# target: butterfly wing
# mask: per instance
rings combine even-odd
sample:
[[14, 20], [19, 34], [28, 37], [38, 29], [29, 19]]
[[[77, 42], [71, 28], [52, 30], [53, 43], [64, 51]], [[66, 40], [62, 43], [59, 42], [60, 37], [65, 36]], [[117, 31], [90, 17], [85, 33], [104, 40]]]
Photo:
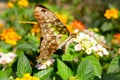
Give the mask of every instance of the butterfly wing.
[[58, 48], [58, 47], [64, 42], [65, 38], [66, 40], [69, 34], [69, 31], [67, 29], [57, 17], [56, 17], [54, 13], [53, 13], [47, 8], [39, 4], [36, 4], [35, 7], [34, 11], [34, 15], [40, 26], [41, 32], [41, 33], [43, 40], [41, 42], [40, 51], [40, 55], [38, 59], [39, 59], [41, 63], [42, 60], [46, 60], [50, 58], [50, 57]]

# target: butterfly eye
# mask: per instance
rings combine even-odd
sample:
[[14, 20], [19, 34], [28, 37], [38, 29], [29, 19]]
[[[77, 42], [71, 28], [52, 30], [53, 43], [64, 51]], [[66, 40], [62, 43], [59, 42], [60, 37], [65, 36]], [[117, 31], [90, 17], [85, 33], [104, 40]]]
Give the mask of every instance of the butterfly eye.
[[43, 12], [46, 12], [46, 10], [44, 9], [40, 10]]

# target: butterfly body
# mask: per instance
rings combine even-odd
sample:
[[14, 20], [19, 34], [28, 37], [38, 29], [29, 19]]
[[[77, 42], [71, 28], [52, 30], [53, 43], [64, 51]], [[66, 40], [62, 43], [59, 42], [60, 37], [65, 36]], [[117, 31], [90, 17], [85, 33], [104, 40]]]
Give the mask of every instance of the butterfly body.
[[41, 35], [43, 39], [42, 39], [40, 47], [40, 55], [38, 59], [38, 63], [39, 61], [40, 63], [44, 60], [48, 60], [55, 51], [59, 48], [60, 48], [61, 45], [63, 45], [64, 41], [67, 40], [68, 36], [69, 36], [69, 32], [66, 27], [67, 26], [64, 26], [60, 20], [55, 16], [55, 14], [50, 11], [50, 10], [43, 6], [39, 4], [36, 4], [34, 11], [34, 15], [39, 24], [41, 32]]

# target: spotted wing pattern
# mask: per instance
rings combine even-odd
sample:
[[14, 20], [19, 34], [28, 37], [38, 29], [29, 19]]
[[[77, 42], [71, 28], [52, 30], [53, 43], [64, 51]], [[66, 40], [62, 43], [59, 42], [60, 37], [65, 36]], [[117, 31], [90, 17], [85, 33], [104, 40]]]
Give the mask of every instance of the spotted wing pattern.
[[39, 24], [41, 31], [42, 39], [40, 47], [40, 56], [38, 58], [38, 62], [42, 62], [44, 60], [48, 60], [51, 56], [60, 46], [61, 45], [62, 45], [69, 35], [69, 31], [67, 29], [65, 25], [63, 25], [61, 21], [57, 18], [53, 12], [52, 12], [47, 8], [39, 4], [36, 4], [34, 10], [34, 15]]

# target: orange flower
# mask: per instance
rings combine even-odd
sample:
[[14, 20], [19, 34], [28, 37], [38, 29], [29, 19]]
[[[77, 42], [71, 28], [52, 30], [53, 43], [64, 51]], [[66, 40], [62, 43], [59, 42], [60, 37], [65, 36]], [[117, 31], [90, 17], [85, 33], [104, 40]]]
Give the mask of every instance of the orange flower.
[[28, 7], [29, 5], [28, 0], [19, 0], [18, 3], [19, 6], [22, 7]]
[[116, 18], [114, 19], [118, 18], [118, 10], [114, 8], [112, 9], [107, 9], [104, 14], [104, 15], [107, 19]]
[[74, 20], [71, 24], [74, 28], [79, 30], [82, 31], [86, 28], [84, 24], [78, 20]]
[[31, 32], [36, 34], [39, 33], [40, 33], [40, 28], [38, 24], [33, 25], [33, 28], [31, 30]]
[[18, 40], [21, 39], [21, 36], [18, 35], [13, 29], [14, 28], [10, 28], [8, 29], [4, 29], [2, 33], [0, 35], [0, 39], [5, 41], [5, 42], [9, 44], [16, 45]]
[[8, 2], [7, 5], [8, 8], [13, 8], [14, 6], [15, 5], [11, 2]]
[[117, 34], [114, 34], [115, 39], [119, 42], [117, 43], [120, 43], [120, 33], [115, 33]]

